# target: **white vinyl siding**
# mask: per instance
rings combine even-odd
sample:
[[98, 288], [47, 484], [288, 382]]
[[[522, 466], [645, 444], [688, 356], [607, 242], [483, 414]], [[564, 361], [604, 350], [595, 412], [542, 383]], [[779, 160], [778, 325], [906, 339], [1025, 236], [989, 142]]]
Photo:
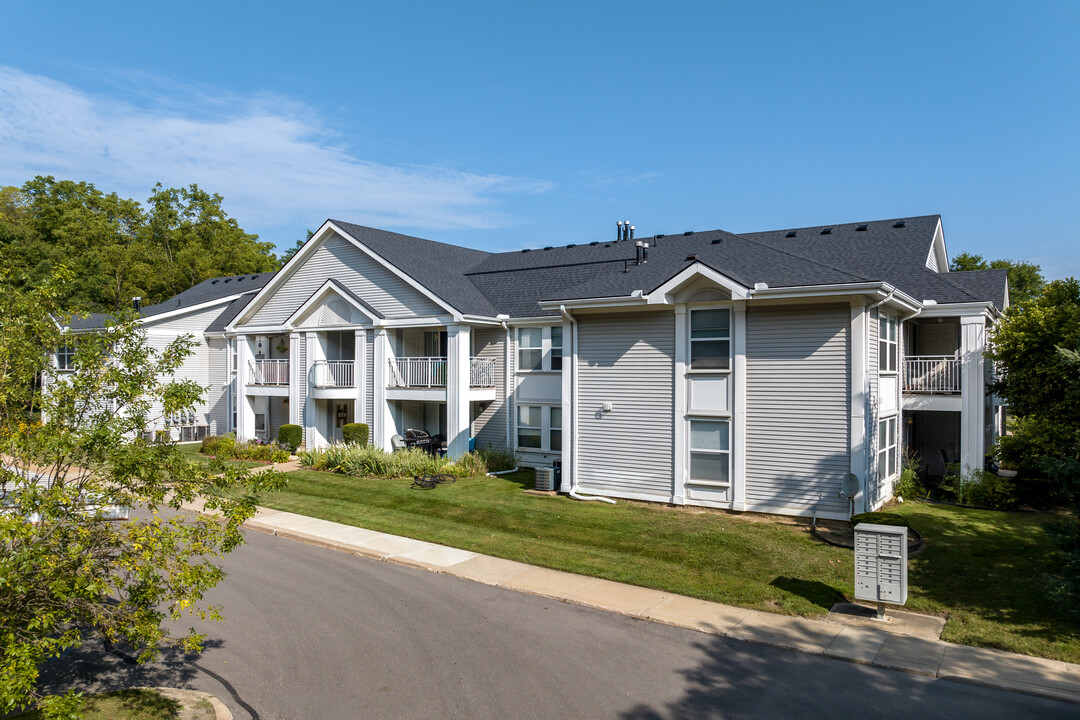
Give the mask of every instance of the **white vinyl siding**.
[[248, 323], [252, 325], [279, 325], [307, 300], [329, 278], [333, 278], [387, 317], [408, 317], [437, 315], [446, 312], [440, 306], [347, 240], [335, 235], [326, 239], [262, 305]]
[[473, 434], [476, 439], [475, 448], [494, 447], [504, 447], [508, 445], [506, 432], [507, 424], [505, 393], [505, 378], [504, 357], [505, 331], [501, 328], [490, 329], [486, 328], [473, 328], [475, 356], [493, 360], [495, 367], [495, 400], [487, 403], [484, 409], [473, 422]]
[[748, 508], [807, 515], [817, 510], [843, 515], [848, 511], [847, 503], [838, 497], [844, 476], [850, 471], [849, 438], [850, 367], [849, 356], [850, 305], [824, 305], [802, 308], [751, 308], [747, 310], [746, 453], [746, 501]]
[[365, 384], [364, 395], [363, 422], [369, 425], [369, 438], [374, 439], [373, 431], [374, 425], [374, 384], [376, 375], [383, 371], [381, 367], [376, 369], [374, 365], [374, 344], [375, 332], [369, 330], [366, 334], [365, 367], [366, 377], [362, 379]]
[[[654, 496], [658, 499], [669, 499], [673, 493], [673, 434], [674, 314], [669, 311], [615, 315], [581, 316], [579, 320], [578, 405], [576, 409], [579, 441], [578, 460], [579, 485], [587, 491], [617, 495], [621, 493]], [[605, 413], [603, 403], [611, 403], [612, 410]]]
[[208, 346], [208, 385], [207, 396], [209, 427], [208, 434], [219, 435], [226, 433], [229, 429], [229, 395], [230, 387], [228, 377], [228, 341], [224, 338], [211, 338], [207, 340]]
[[299, 378], [297, 389], [299, 425], [303, 428], [302, 435], [305, 444], [313, 439], [307, 436], [308, 411], [307, 404], [315, 402], [309, 399], [308, 394], [307, 340], [306, 333], [300, 335], [297, 341], [298, 345], [298, 350], [297, 354], [299, 366], [298, 370], [292, 374], [293, 381]]

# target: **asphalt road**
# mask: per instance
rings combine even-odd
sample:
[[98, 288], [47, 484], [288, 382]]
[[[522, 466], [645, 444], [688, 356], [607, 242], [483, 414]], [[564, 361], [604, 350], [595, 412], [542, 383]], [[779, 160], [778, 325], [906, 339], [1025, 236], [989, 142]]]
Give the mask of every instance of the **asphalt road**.
[[240, 720], [348, 720], [364, 718], [501, 719], [621, 718], [635, 720], [717, 718], [950, 718], [1079, 718], [1080, 706], [955, 682], [939, 680], [735, 641], [539, 598], [435, 573], [370, 560], [249, 531], [248, 542], [225, 562], [229, 576], [209, 599], [224, 606], [225, 620], [196, 626], [209, 634], [202, 656], [169, 655], [153, 665], [138, 667], [122, 654], [91, 643], [46, 671], [53, 688], [103, 689], [131, 685], [187, 686], [218, 695]]

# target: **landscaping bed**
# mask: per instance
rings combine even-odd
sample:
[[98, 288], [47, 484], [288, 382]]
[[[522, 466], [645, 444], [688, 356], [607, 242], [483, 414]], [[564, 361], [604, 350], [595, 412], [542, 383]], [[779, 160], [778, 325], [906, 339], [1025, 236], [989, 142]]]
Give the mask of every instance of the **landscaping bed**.
[[[853, 597], [853, 558], [850, 550], [821, 543], [809, 533], [809, 522], [787, 518], [624, 501], [615, 506], [523, 494], [534, 483], [531, 470], [494, 478], [466, 478], [430, 491], [410, 490], [411, 479], [365, 479], [303, 469], [289, 473], [287, 489], [261, 497], [260, 505], [533, 564], [755, 609], [804, 616], [824, 616], [833, 603]], [[1054, 547], [1040, 524], [1051, 517], [1045, 514], [989, 512], [908, 502], [892, 510], [906, 518], [928, 538], [918, 556], [911, 559], [909, 609], [948, 617], [944, 640], [1080, 662], [1080, 621], [1046, 602], [1043, 576], [1050, 568]]]

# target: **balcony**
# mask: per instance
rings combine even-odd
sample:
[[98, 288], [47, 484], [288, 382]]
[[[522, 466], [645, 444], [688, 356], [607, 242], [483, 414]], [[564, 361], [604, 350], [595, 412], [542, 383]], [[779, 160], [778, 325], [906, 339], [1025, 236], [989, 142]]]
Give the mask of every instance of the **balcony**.
[[258, 386], [289, 386], [289, 361], [285, 359], [276, 359], [272, 360], [260, 359], [249, 361], [249, 373], [248, 384]]
[[317, 361], [313, 363], [311, 370], [311, 387], [323, 389], [350, 388], [355, 387], [354, 362], [349, 360], [346, 361]]
[[[388, 388], [430, 389], [446, 387], [448, 360], [443, 357], [400, 357], [389, 360], [389, 369]], [[495, 388], [495, 363], [494, 359], [473, 357], [470, 361], [470, 388]]]
[[961, 392], [961, 359], [954, 356], [908, 356], [904, 361], [904, 369], [903, 392], [908, 393], [933, 394], [955, 394]]

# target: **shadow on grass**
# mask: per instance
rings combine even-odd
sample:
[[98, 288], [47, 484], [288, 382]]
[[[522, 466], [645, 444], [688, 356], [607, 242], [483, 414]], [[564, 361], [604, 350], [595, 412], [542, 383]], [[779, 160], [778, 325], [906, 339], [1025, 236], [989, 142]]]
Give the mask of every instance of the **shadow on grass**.
[[789, 577], [777, 577], [768, 584], [788, 593], [801, 597], [828, 612], [835, 603], [844, 600], [844, 592], [823, 582]]

